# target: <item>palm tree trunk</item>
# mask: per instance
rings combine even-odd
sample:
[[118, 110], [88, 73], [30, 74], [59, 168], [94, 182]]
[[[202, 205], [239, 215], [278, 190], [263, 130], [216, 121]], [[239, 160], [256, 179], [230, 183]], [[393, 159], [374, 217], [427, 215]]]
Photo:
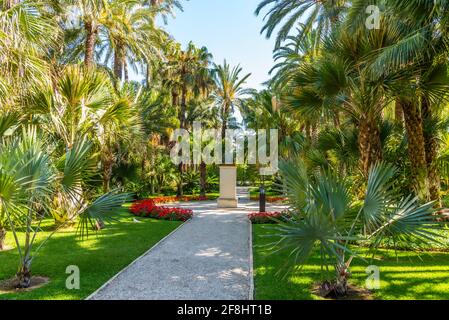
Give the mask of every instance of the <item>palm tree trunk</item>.
[[31, 284], [31, 275], [30, 264], [30, 260], [28, 260], [23, 262], [19, 268], [19, 270], [16, 275], [18, 282], [17, 288], [29, 288]]
[[85, 24], [86, 37], [85, 44], [85, 60], [84, 62], [85, 66], [89, 67], [93, 65], [94, 61], [95, 44], [97, 36], [98, 30], [96, 26], [90, 21], [86, 21]]
[[5, 242], [7, 231], [2, 227], [0, 227], [0, 251], [4, 249]]
[[178, 184], [177, 196], [180, 197], [184, 196], [183, 195], [183, 163], [180, 163], [178, 166], [179, 179]]
[[31, 283], [31, 236], [32, 231], [31, 227], [32, 219], [32, 208], [28, 209], [28, 214], [26, 218], [26, 227], [25, 242], [23, 250], [23, 256], [21, 259], [21, 263], [18, 271], [16, 275], [18, 280], [18, 288], [28, 288]]
[[366, 116], [360, 119], [359, 126], [359, 136], [358, 140], [360, 155], [360, 165], [361, 169], [365, 176], [368, 176], [371, 166], [382, 160], [382, 154], [380, 132], [379, 126], [377, 120], [370, 116]]
[[110, 191], [110, 182], [112, 175], [113, 161], [109, 160], [104, 160], [103, 163], [103, 191], [106, 193]]
[[416, 102], [400, 101], [404, 116], [405, 124], [408, 140], [408, 148], [411, 167], [412, 178], [415, 183], [415, 187], [418, 195], [424, 200], [428, 200], [427, 166], [426, 157], [426, 153], [422, 117], [419, 108], [419, 106]]
[[5, 0], [3, 5], [3, 9], [6, 10], [7, 10], [11, 8], [15, 5], [18, 4], [19, 0]]
[[181, 97], [181, 105], [179, 118], [180, 122], [180, 127], [181, 129], [185, 129], [186, 125], [186, 119], [187, 101], [187, 89], [184, 85], [182, 90]]
[[206, 164], [203, 160], [200, 165], [200, 196], [202, 197], [206, 196], [206, 186], [207, 168]]
[[404, 120], [404, 116], [401, 104], [399, 100], [398, 99], [395, 103], [395, 121], [399, 124], [403, 124]]
[[114, 53], [114, 64], [113, 68], [115, 77], [119, 80], [121, 81], [123, 78], [123, 66], [122, 61], [123, 61], [120, 48], [118, 48], [118, 44], [117, 46]]
[[[423, 131], [427, 168], [430, 200], [436, 201], [436, 206], [441, 207], [440, 186], [440, 179], [438, 171], [437, 161], [438, 151], [438, 143], [434, 134], [430, 129], [426, 129], [426, 126], [424, 126]], [[421, 103], [421, 113], [424, 124], [428, 122], [432, 121], [432, 112], [431, 105], [429, 99], [423, 95]]]
[[129, 75], [128, 64], [125, 58], [123, 63], [124, 65], [124, 78], [127, 83], [129, 80]]

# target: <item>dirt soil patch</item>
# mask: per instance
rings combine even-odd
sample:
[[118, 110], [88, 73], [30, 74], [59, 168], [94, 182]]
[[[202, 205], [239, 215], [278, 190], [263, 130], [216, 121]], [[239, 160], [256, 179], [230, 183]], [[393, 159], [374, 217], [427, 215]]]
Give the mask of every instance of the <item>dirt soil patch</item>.
[[40, 288], [44, 286], [48, 283], [50, 279], [47, 277], [35, 276], [31, 278], [31, 284], [29, 288], [17, 289], [18, 282], [17, 278], [9, 279], [1, 281], [0, 282], [0, 294], [11, 293], [23, 292], [27, 292]]

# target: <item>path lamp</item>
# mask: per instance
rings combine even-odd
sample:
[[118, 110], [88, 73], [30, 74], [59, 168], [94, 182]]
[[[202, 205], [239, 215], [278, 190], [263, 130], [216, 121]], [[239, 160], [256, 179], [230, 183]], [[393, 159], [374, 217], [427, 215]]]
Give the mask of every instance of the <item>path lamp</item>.
[[259, 189], [259, 212], [264, 213], [266, 212], [266, 195], [265, 188], [264, 184], [262, 184]]

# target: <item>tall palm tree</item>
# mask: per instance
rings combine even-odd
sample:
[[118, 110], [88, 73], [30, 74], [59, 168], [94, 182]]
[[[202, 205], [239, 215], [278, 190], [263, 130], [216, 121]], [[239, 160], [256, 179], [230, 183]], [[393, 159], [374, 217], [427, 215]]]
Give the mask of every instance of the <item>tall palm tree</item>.
[[[201, 48], [197, 48], [191, 41], [185, 50], [181, 50], [180, 45], [176, 44], [172, 44], [168, 47], [166, 56], [169, 60], [164, 69], [163, 82], [171, 89], [172, 99], [172, 104], [178, 108], [178, 115], [180, 128], [188, 128], [187, 117], [187, 113], [189, 100], [199, 96], [207, 97], [214, 85], [209, 67], [211, 63], [212, 56], [205, 47]], [[178, 196], [182, 196], [183, 192], [182, 184], [182, 174], [184, 166], [180, 162], [179, 167], [180, 177], [178, 187]]]
[[[17, 1], [0, 1], [0, 46], [0, 103], [3, 108], [16, 108], [23, 105], [23, 97], [27, 95], [28, 91], [32, 91], [34, 87], [49, 83], [50, 79], [50, 66], [47, 59], [49, 50], [56, 47], [56, 44], [60, 30], [51, 15], [47, 10], [45, 1], [38, 2], [34, 1]], [[39, 36], [45, 33], [45, 37]]]
[[296, 133], [300, 131], [300, 122], [295, 119], [288, 113], [279, 98], [272, 92], [268, 90], [261, 90], [263, 91], [253, 93], [251, 97], [244, 102], [241, 107], [241, 112], [247, 127], [257, 130], [258, 129], [277, 128], [280, 145], [280, 150], [281, 155], [286, 157], [292, 148], [291, 140]]
[[[388, 87], [390, 94], [396, 97], [396, 104], [403, 114], [409, 143], [409, 154], [413, 179], [416, 183], [416, 188], [423, 198], [440, 201], [440, 184], [436, 165], [438, 152], [435, 135], [426, 130], [426, 125], [434, 121], [433, 111], [447, 96], [448, 82], [445, 74], [446, 67], [448, 26], [444, 13], [448, 6], [447, 2], [397, 1], [389, 1], [383, 14], [383, 24], [388, 24], [395, 33], [396, 41], [394, 45], [384, 48], [376, 55], [373, 64], [373, 69], [380, 74], [396, 70], [401, 74]], [[354, 1], [354, 7], [350, 13], [352, 20], [357, 20], [357, 15], [362, 16], [362, 11], [356, 9], [363, 7], [363, 1]]]
[[266, 37], [271, 37], [276, 28], [281, 25], [276, 40], [276, 48], [279, 48], [283, 41], [288, 38], [292, 31], [299, 28], [299, 38], [306, 37], [312, 30], [316, 30], [314, 42], [316, 47], [318, 45], [322, 36], [330, 33], [332, 26], [340, 21], [342, 13], [345, 12], [347, 0], [326, 0], [322, 1], [314, 0], [262, 0], [258, 6], [255, 12], [258, 16], [265, 8], [269, 7], [268, 13], [264, 16], [267, 20], [260, 33], [266, 33]]
[[241, 75], [243, 69], [238, 65], [232, 68], [225, 59], [222, 65], [215, 64], [213, 69], [216, 89], [213, 93], [215, 100], [215, 105], [219, 110], [221, 118], [221, 125], [222, 131], [221, 135], [223, 140], [225, 138], [228, 125], [229, 118], [234, 111], [236, 107], [240, 107], [242, 103], [242, 95], [250, 91], [245, 90], [243, 86], [251, 75], [252, 74]]
[[320, 115], [326, 115], [330, 118], [336, 110], [344, 113], [356, 122], [359, 132], [360, 168], [366, 177], [371, 166], [382, 159], [382, 150], [380, 132], [380, 122], [382, 111], [390, 102], [391, 98], [386, 95], [385, 85], [391, 82], [397, 75], [393, 72], [381, 75], [373, 73], [370, 64], [366, 62], [373, 53], [394, 43], [395, 38], [388, 35], [388, 25], [382, 24], [384, 29], [371, 31], [361, 27], [355, 37], [352, 32], [342, 28], [335, 29], [332, 35], [325, 39], [320, 56], [315, 60], [302, 63], [293, 80], [289, 82], [290, 90], [285, 98], [286, 102], [293, 110], [306, 117], [320, 119]]
[[155, 25], [155, 20], [160, 11], [158, 7], [148, 6], [143, 6], [141, 1], [128, 1], [124, 3], [121, 1], [113, 1], [111, 4], [111, 13], [108, 17], [104, 28], [100, 29], [99, 37], [101, 44], [99, 52], [100, 56], [105, 56], [106, 65], [112, 60], [113, 71], [117, 79], [128, 81], [129, 77], [128, 72], [128, 67], [132, 66], [136, 72], [141, 65], [144, 72], [152, 60], [162, 58], [162, 44], [165, 39], [165, 33]]

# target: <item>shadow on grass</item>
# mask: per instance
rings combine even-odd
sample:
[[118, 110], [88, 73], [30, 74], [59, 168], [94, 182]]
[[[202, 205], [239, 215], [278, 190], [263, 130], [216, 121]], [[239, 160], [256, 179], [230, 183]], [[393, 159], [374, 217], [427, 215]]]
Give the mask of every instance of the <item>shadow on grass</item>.
[[[368, 265], [377, 265], [380, 269], [380, 289], [374, 292], [375, 299], [449, 299], [449, 254], [436, 252], [418, 255], [412, 252], [398, 252], [398, 257], [391, 251], [381, 250], [380, 255], [383, 259], [365, 262], [357, 258], [352, 262], [350, 283], [364, 288], [368, 275], [365, 271]], [[276, 239], [262, 236], [270, 234], [271, 230], [261, 225], [254, 225], [253, 230], [255, 282], [255, 299], [276, 299], [299, 300], [320, 299], [311, 293], [313, 284], [321, 280], [320, 263], [319, 255], [315, 253], [301, 271], [294, 271], [286, 276], [285, 270], [279, 272], [288, 260], [288, 252], [280, 252], [270, 255], [265, 245], [273, 242]], [[366, 253], [366, 249], [359, 249], [359, 253]]]
[[[32, 271], [34, 275], [50, 277], [50, 283], [43, 287], [29, 292], [0, 295], [0, 299], [83, 299], [98, 288], [105, 282], [150, 248], [169, 233], [179, 226], [180, 222], [159, 221], [150, 219], [146, 219], [139, 223], [133, 223], [131, 216], [121, 216], [120, 221], [109, 224], [96, 236], [93, 232], [88, 239], [83, 241], [76, 237], [74, 230], [64, 230], [55, 234], [43, 247], [33, 262]], [[16, 273], [19, 260], [17, 249], [0, 253], [0, 280], [11, 278]], [[68, 290], [65, 283], [69, 274], [66, 274], [66, 268], [72, 265], [77, 266], [80, 271], [80, 290]], [[48, 232], [42, 232], [38, 237], [36, 247], [44, 240]], [[12, 243], [12, 236], [9, 232], [8, 242]], [[23, 233], [21, 237], [23, 241]]]

